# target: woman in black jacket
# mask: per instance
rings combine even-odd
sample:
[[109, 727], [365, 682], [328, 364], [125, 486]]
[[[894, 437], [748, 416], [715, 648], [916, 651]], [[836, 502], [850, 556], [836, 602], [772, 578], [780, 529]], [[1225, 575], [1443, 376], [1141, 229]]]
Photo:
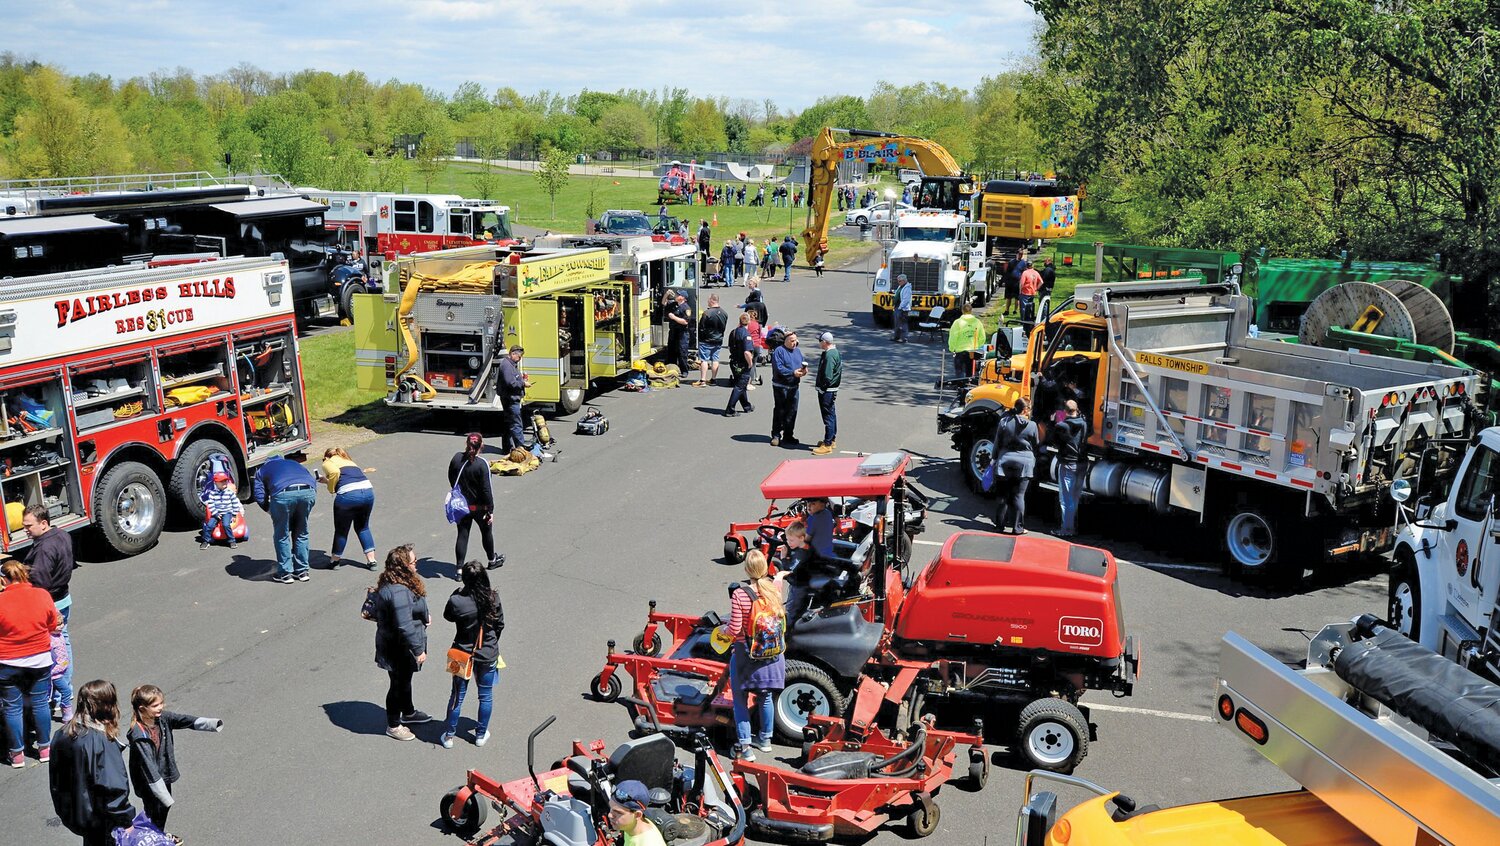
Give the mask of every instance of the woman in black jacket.
[[385, 701], [388, 736], [401, 741], [412, 741], [416, 736], [405, 726], [432, 721], [431, 715], [415, 708], [412, 699], [412, 679], [427, 657], [427, 628], [431, 622], [425, 598], [425, 585], [416, 571], [416, 558], [412, 544], [393, 548], [388, 554], [383, 572], [378, 577], [374, 617], [376, 624], [376, 664], [388, 672], [390, 683]]
[[64, 826], [81, 837], [84, 846], [112, 846], [114, 829], [131, 827], [136, 812], [130, 801], [130, 790], [123, 752], [124, 745], [118, 735], [119, 706], [116, 688], [108, 681], [94, 679], [77, 690], [74, 718], [56, 731], [52, 744], [49, 778], [54, 809]]
[[[478, 689], [478, 712], [474, 743], [482, 748], [489, 738], [488, 728], [493, 706], [493, 689], [498, 677], [498, 638], [504, 627], [503, 611], [497, 594], [492, 588], [485, 568], [479, 561], [470, 560], [463, 565], [460, 572], [462, 586], [449, 597], [443, 617], [457, 625], [452, 647], [472, 655], [472, 677]], [[444, 748], [451, 748], [469, 681], [456, 673], [453, 677], [445, 730], [439, 741]]]
[[457, 486], [467, 501], [470, 511], [457, 522], [457, 537], [454, 562], [463, 561], [467, 558], [470, 529], [473, 524], [478, 524], [488, 567], [494, 569], [503, 566], [506, 557], [496, 554], [493, 536], [493, 521], [494, 503], [488, 463], [480, 455], [483, 444], [482, 434], [471, 432], [466, 437], [465, 449], [452, 457], [448, 471], [449, 487]]
[[1024, 398], [1018, 398], [1012, 411], [1001, 416], [994, 437], [998, 500], [995, 517], [996, 526], [1004, 534], [1025, 534], [1024, 517], [1026, 491], [1034, 472], [1039, 433], [1037, 425], [1027, 416], [1028, 404]]
[[223, 721], [216, 718], [205, 718], [165, 711], [165, 696], [158, 686], [147, 684], [136, 687], [132, 692], [131, 700], [134, 718], [127, 734], [131, 752], [129, 772], [132, 785], [148, 818], [165, 833], [166, 818], [174, 802], [172, 787], [179, 779], [173, 731], [177, 729], [218, 732], [223, 730]]

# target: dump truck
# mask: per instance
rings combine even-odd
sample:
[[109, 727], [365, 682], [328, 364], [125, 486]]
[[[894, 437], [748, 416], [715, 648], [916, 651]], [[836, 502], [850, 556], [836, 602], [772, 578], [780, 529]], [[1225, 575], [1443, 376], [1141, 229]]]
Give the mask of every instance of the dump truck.
[[[965, 478], [976, 488], [994, 457], [994, 431], [999, 414], [1022, 396], [1031, 401], [1033, 418], [1048, 428], [1065, 392], [1074, 394], [1091, 424], [1084, 495], [1139, 504], [1157, 513], [1188, 512], [1219, 531], [1231, 575], [1259, 578], [1300, 578], [1305, 564], [1388, 551], [1392, 545], [1394, 518], [1386, 492], [1394, 481], [1414, 474], [1419, 454], [1429, 445], [1447, 454], [1429, 464], [1434, 478], [1451, 477], [1460, 440], [1479, 430], [1481, 417], [1472, 400], [1483, 377], [1470, 369], [1439, 363], [1395, 359], [1252, 337], [1250, 330], [1251, 303], [1233, 274], [1214, 284], [1195, 279], [1080, 285], [1072, 297], [1026, 333], [1014, 328], [1005, 339], [1014, 354], [986, 361], [979, 384], [938, 414], [938, 430], [951, 434]], [[1050, 449], [1038, 469], [1041, 486], [1055, 488], [1055, 463]], [[1288, 532], [1296, 531], [1295, 554]]]
[[[1027, 775], [1025, 804], [1019, 814], [1015, 846], [1175, 846], [1180, 843], [1225, 846], [1437, 846], [1491, 846], [1500, 836], [1500, 720], [1500, 690], [1368, 617], [1324, 628], [1310, 643], [1305, 670], [1289, 668], [1233, 631], [1222, 638], [1214, 719], [1302, 786], [1299, 790], [1160, 808], [1076, 777], [1039, 771]], [[1032, 788], [1041, 780], [1092, 793], [1094, 797], [1059, 816], [1057, 794]]]

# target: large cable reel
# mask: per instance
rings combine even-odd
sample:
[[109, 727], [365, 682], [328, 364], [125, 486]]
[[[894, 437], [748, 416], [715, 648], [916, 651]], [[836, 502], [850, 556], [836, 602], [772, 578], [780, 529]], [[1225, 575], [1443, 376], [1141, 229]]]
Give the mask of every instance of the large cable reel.
[[1452, 317], [1440, 298], [1424, 287], [1408, 280], [1390, 279], [1374, 283], [1352, 281], [1338, 284], [1326, 290], [1312, 302], [1303, 316], [1299, 332], [1300, 343], [1322, 347], [1327, 344], [1329, 328], [1339, 328], [1410, 341], [1451, 353], [1455, 340]]

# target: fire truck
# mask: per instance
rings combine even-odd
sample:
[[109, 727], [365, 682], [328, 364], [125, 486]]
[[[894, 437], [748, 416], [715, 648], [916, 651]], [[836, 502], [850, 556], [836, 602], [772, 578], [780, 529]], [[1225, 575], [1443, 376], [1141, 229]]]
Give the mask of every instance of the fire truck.
[[509, 243], [513, 237], [509, 208], [490, 200], [466, 199], [455, 195], [334, 192], [308, 188], [297, 190], [309, 199], [326, 205], [325, 225], [329, 230], [343, 232], [356, 239], [367, 255], [388, 257], [491, 243]]
[[230, 472], [243, 495], [252, 469], [273, 455], [299, 452], [310, 444], [295, 324], [291, 272], [286, 261], [263, 258], [233, 258], [164, 267], [107, 268], [8, 281], [0, 308], [0, 491], [7, 523], [0, 546], [11, 552], [31, 542], [20, 523], [26, 506], [46, 505], [53, 524], [68, 530], [97, 525], [107, 543], [121, 554], [139, 553], [156, 543], [171, 509], [201, 520], [199, 493], [215, 468]]

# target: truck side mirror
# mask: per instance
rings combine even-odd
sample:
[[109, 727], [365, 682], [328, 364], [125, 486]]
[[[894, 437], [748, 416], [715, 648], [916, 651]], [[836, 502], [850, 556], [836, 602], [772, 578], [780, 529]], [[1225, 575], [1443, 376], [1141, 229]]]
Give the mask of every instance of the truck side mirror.
[[1391, 499], [1398, 503], [1404, 503], [1410, 498], [1412, 490], [1411, 482], [1407, 479], [1398, 479], [1391, 484], [1389, 491], [1389, 495]]

